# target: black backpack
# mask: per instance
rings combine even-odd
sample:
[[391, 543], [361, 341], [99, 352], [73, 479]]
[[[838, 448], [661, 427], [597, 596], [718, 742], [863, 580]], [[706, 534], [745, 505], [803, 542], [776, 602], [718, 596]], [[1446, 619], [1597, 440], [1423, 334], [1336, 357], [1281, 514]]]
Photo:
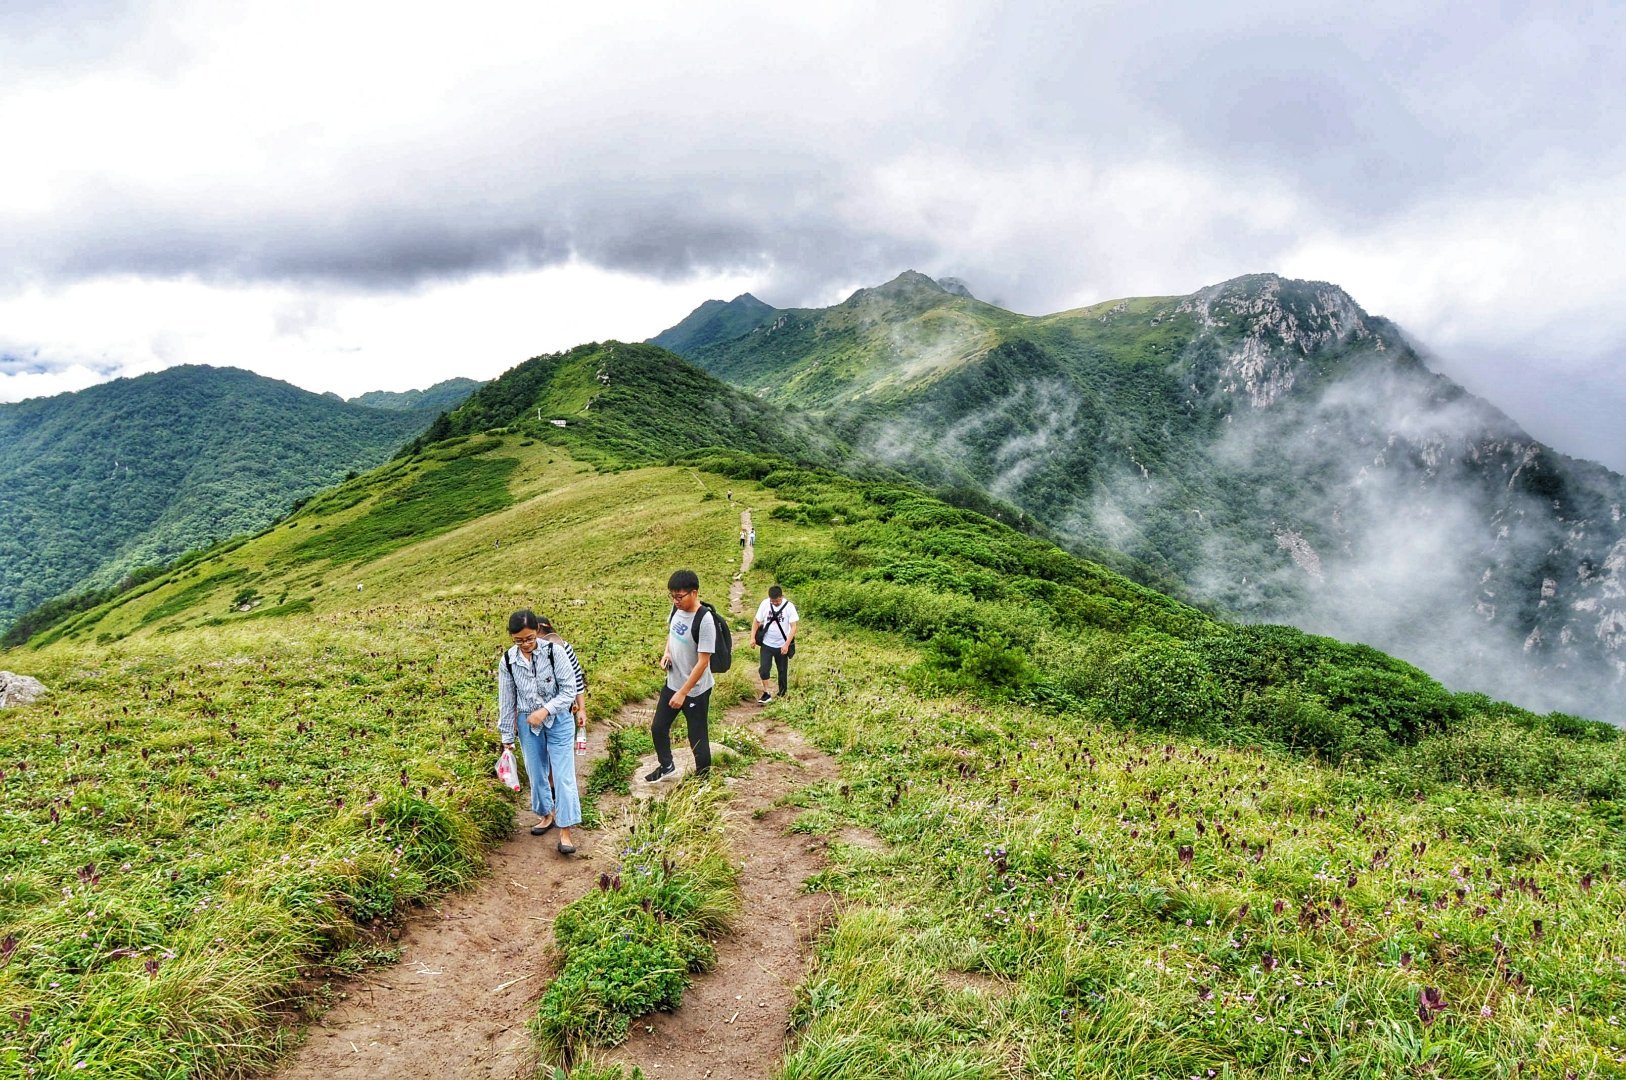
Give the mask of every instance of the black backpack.
[[[726, 622], [716, 610], [709, 604], [701, 602], [691, 625], [692, 638], [698, 644], [701, 621], [708, 612], [714, 621], [716, 634], [716, 646], [711, 658], [710, 669], [713, 674], [721, 674], [727, 672], [732, 664], [732, 634]], [[669, 620], [669, 627], [679, 609], [674, 605]]]
[[776, 611], [770, 603], [768, 619], [765, 623], [760, 624], [753, 643], [758, 647], [762, 647], [768, 624], [777, 624], [783, 638], [789, 642], [789, 650], [784, 655], [788, 658], [794, 658], [796, 651], [796, 644], [795, 639], [791, 638], [783, 619], [784, 610], [790, 601], [786, 601]]

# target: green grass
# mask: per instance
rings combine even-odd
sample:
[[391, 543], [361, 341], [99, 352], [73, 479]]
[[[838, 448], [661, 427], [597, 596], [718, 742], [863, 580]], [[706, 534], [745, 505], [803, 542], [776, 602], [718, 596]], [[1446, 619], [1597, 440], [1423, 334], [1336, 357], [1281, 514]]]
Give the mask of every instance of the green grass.
[[717, 957], [711, 941], [727, 931], [739, 908], [738, 867], [730, 858], [718, 811], [725, 796], [720, 784], [681, 783], [663, 799], [643, 801], [620, 841], [617, 864], [600, 875], [598, 890], [564, 908], [555, 922], [555, 939], [564, 958], [560, 971], [542, 997], [532, 1028], [544, 1060], [568, 1065], [589, 1048], [617, 1045], [626, 1038], [630, 1021], [651, 1011], [676, 1008], [693, 974], [710, 969]]
[[[237, 549], [208, 556], [106, 609], [78, 630], [104, 642], [66, 640], [6, 658], [52, 688], [43, 702], [7, 712], [0, 733], [0, 938], [8, 940], [0, 978], [0, 1075], [225, 1076], [272, 1062], [290, 1036], [277, 1015], [302, 1006], [310, 975], [351, 968], [377, 922], [478, 875], [482, 850], [509, 829], [515, 801], [493, 778], [495, 669], [509, 611], [529, 605], [552, 615], [592, 671], [591, 718], [605, 723], [623, 703], [654, 694], [670, 569], [692, 565], [712, 591], [738, 562], [731, 511], [721, 500], [697, 504], [687, 469], [597, 476], [537, 445], [515, 451], [505, 509], [399, 547], [380, 543], [358, 569], [319, 570], [290, 552], [313, 529], [340, 536], [346, 522], [375, 512], [359, 502], [326, 514], [314, 508]], [[264, 598], [293, 593], [266, 618], [220, 616], [249, 580]], [[731, 672], [720, 694], [744, 695], [749, 679]], [[489, 459], [466, 457], [421, 467], [444, 471]], [[600, 520], [603, 504], [624, 508], [614, 520]]]
[[[0, 740], [0, 1072], [126, 1077], [235, 1075], [271, 1062], [292, 1036], [274, 1017], [305, 1005], [310, 982], [373, 956], [376, 925], [478, 874], [482, 849], [508, 830], [515, 802], [494, 780], [494, 673], [508, 611], [529, 605], [553, 617], [590, 669], [594, 723], [655, 692], [670, 570], [696, 568], [706, 597], [721, 602], [737, 561], [738, 503], [758, 511], [759, 567], [746, 578], [751, 599], [778, 577], [805, 613], [793, 695], [773, 708], [841, 759], [842, 779], [801, 793], [806, 830], [870, 829], [889, 844], [883, 853], [836, 843], [834, 866], [813, 884], [836, 892], [841, 910], [802, 989], [785, 1076], [1506, 1075], [1618, 1074], [1626, 955], [1621, 741], [1611, 729], [1457, 694], [1377, 653], [1270, 627], [1243, 631], [984, 519], [895, 486], [849, 481], [738, 454], [714, 453], [685, 466], [596, 472], [542, 441], [475, 435], [353, 480], [262, 535], [211, 551], [54, 629], [55, 643], [8, 652], [5, 665], [42, 678], [52, 695], [6, 715]], [[733, 881], [711, 791], [687, 785], [633, 833], [667, 861], [620, 860], [621, 880], [561, 917], [567, 967], [536, 1021], [543, 1047], [558, 1055], [616, 1039], [635, 1010], [671, 1004], [725, 925]], [[635, 730], [612, 739], [620, 762], [589, 779], [592, 791], [613, 790], [644, 740]], [[749, 695], [753, 671], [747, 657], [720, 682], [719, 703]], [[409, 492], [437, 523], [404, 537]], [[1448, 1007], [1419, 1017], [1419, 994], [1432, 986]], [[459, 489], [494, 508], [459, 519]], [[251, 589], [268, 606], [238, 615], [231, 604]]]
[[[1312, 765], [1288, 755], [1139, 733], [1028, 708], [917, 694], [884, 675], [898, 659], [896, 642], [843, 635], [838, 646], [806, 649], [797, 692], [779, 710], [843, 759], [843, 780], [808, 793], [814, 811], [873, 830], [890, 844], [885, 854], [838, 845], [836, 865], [816, 883], [837, 892], [844, 915], [818, 944], [816, 965], [800, 992], [797, 1039], [781, 1077], [974, 1076], [1240, 1076], [1509, 1075], [1521, 1061], [1524, 1075], [1622, 1075], [1626, 952], [1625, 839], [1612, 804], [1505, 794], [1447, 782], [1413, 796], [1379, 770]], [[1447, 1007], [1422, 1021], [1418, 1006], [1426, 988], [1440, 990]]]
[[435, 535], [470, 520], [506, 508], [511, 502], [507, 483], [519, 462], [512, 457], [480, 457], [503, 444], [497, 439], [469, 445], [467, 454], [452, 454], [448, 465], [421, 471], [396, 492], [381, 498], [367, 513], [307, 539], [294, 547], [290, 556], [301, 561], [325, 559], [335, 562], [352, 562], [373, 559], [405, 545]]

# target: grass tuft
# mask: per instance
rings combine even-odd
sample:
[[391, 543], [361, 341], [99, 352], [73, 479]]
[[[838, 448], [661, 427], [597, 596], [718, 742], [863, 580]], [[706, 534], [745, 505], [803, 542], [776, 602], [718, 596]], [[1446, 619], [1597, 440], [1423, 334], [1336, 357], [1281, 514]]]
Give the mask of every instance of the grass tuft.
[[711, 941], [727, 932], [739, 908], [738, 869], [730, 860], [718, 815], [725, 794], [720, 786], [687, 781], [660, 800], [643, 803], [626, 832], [617, 867], [601, 876], [599, 889], [565, 907], [556, 920], [555, 935], [564, 959], [560, 972], [544, 995], [531, 1029], [544, 1060], [567, 1065], [590, 1047], [616, 1045], [625, 1039], [631, 1020], [655, 1010], [676, 1008], [692, 974], [708, 970], [716, 960]]

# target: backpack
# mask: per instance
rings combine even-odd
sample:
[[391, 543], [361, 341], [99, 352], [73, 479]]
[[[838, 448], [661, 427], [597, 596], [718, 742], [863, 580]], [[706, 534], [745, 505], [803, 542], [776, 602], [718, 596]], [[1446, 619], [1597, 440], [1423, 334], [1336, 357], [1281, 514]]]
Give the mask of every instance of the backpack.
[[790, 604], [788, 600], [776, 610], [770, 605], [767, 621], [760, 625], [754, 640], [754, 644], [762, 648], [769, 623], [777, 624], [781, 634], [789, 643], [789, 650], [784, 655], [788, 658], [794, 658], [796, 651], [796, 641], [791, 637], [783, 620], [784, 608]]
[[[716, 634], [715, 652], [711, 655], [710, 671], [715, 674], [727, 673], [732, 664], [732, 634], [727, 624], [711, 605], [701, 601], [690, 626], [697, 644], [699, 639], [700, 620], [709, 612], [714, 622]], [[669, 627], [678, 612], [678, 608], [674, 605], [669, 620]]]

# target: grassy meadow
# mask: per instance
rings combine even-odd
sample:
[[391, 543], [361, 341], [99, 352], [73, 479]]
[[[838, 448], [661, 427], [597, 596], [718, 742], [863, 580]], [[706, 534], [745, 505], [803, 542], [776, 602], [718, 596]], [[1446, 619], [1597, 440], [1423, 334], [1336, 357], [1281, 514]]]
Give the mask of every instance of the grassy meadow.
[[[50, 697], [5, 715], [0, 746], [0, 1076], [233, 1076], [275, 1060], [332, 976], [389, 956], [377, 928], [423, 898], [473, 879], [483, 849], [507, 831], [515, 803], [494, 779], [494, 669], [508, 611], [527, 603], [556, 618], [589, 669], [594, 720], [655, 692], [668, 571], [692, 565], [719, 606], [736, 565], [738, 504], [757, 509], [759, 567], [747, 579], [751, 599], [781, 579], [807, 618], [790, 697], [769, 707], [841, 759], [842, 780], [799, 793], [799, 832], [874, 831], [885, 851], [840, 844], [816, 886], [840, 900], [802, 985], [782, 1077], [1626, 1076], [1624, 746], [1611, 728], [1456, 694], [1384, 655], [1279, 628], [1234, 628], [1031, 538], [901, 487], [851, 481], [726, 452], [685, 464], [596, 471], [543, 441], [513, 433], [445, 442], [330, 490], [263, 535], [204, 554], [0, 657], [51, 686]], [[639, 974], [703, 969], [733, 910], [726, 832], [710, 827], [722, 787], [683, 784], [680, 797], [638, 819], [604, 888], [559, 913], [565, 973], [542, 997], [534, 1030], [548, 1068], [570, 1052], [588, 1077], [592, 1045], [615, 1041], [640, 1009], [673, 1002], [686, 978]], [[744, 651], [718, 697], [748, 694], [754, 671]]]
[[464, 884], [479, 871], [482, 849], [508, 832], [514, 802], [495, 780], [495, 665], [510, 610], [528, 604], [554, 617], [590, 667], [594, 719], [655, 691], [669, 570], [691, 564], [726, 607], [726, 582], [738, 563], [736, 510], [720, 497], [702, 502], [705, 480], [687, 468], [598, 475], [540, 445], [508, 440], [490, 485], [508, 506], [406, 545], [396, 533], [404, 492], [434, 521], [423, 492], [449, 506], [494, 501], [494, 492], [435, 486], [434, 475], [480, 457], [398, 464], [334, 490], [260, 538], [190, 564], [118, 602], [56, 629], [52, 645], [8, 653], [4, 664], [38, 676], [53, 692], [35, 705], [6, 712], [0, 739], [0, 1075], [223, 1076], [274, 1059], [299, 1008], [319, 1002], [328, 972], [348, 969], [380, 952], [372, 927], [429, 894]]
[[898, 647], [884, 638], [848, 638], [840, 658], [809, 648], [799, 694], [776, 707], [847, 763], [842, 784], [807, 793], [799, 829], [837, 833], [852, 823], [875, 830], [888, 850], [836, 845], [837, 863], [818, 884], [841, 896], [843, 916], [817, 946], [816, 964], [802, 988], [797, 1041], [780, 1075], [786, 1080], [816, 1077], [1555, 1076], [1626, 1075], [1626, 896], [1615, 873], [1626, 858], [1626, 840], [1608, 814], [1564, 798], [1517, 797], [1459, 784], [1396, 782], [1383, 768], [1323, 766], [1283, 753], [1126, 731], [1023, 707], [917, 694], [888, 675]]

